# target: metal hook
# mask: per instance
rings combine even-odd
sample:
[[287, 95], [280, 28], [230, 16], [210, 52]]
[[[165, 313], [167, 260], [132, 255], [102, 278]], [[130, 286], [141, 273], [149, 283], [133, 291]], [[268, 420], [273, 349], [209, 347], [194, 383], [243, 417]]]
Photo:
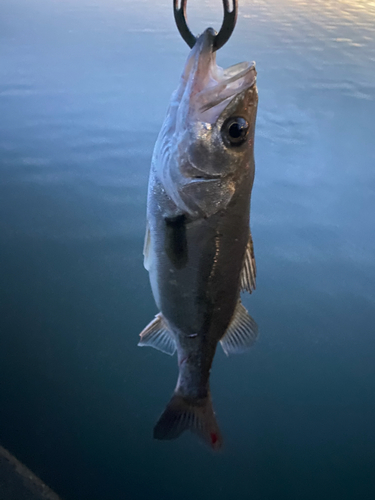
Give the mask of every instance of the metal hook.
[[[237, 18], [238, 6], [238, 0], [232, 0], [233, 5], [233, 9], [229, 12], [229, 0], [223, 0], [224, 17], [222, 25], [217, 35], [215, 36], [213, 46], [213, 51], [220, 49], [229, 39], [235, 27]], [[191, 49], [194, 46], [197, 39], [190, 30], [187, 24], [186, 5], [188, 0], [181, 0], [181, 7], [178, 8], [179, 0], [173, 0], [174, 16], [177, 27], [184, 41], [188, 44]]]

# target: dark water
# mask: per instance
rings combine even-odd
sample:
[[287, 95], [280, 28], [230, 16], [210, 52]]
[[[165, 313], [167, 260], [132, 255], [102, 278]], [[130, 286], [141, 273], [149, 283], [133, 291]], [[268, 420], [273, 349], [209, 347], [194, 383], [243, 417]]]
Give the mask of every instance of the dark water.
[[[177, 374], [176, 360], [154, 350], [137, 348], [138, 333], [156, 312], [142, 259], [148, 170], [154, 142], [188, 50], [178, 35], [172, 19], [171, 1], [81, 0], [2, 0], [0, 7], [0, 331], [0, 442], [67, 500], [174, 499], [305, 499], [369, 499], [375, 496], [374, 464], [375, 460], [375, 225], [375, 3], [369, 0], [303, 1], [294, 0], [240, 1], [240, 15], [234, 36], [218, 56], [222, 66], [249, 59], [257, 62], [260, 99], [256, 139], [256, 173], [251, 217], [258, 269], [258, 290], [244, 302], [260, 326], [261, 338], [249, 355], [228, 359], [218, 351], [211, 376], [214, 403], [225, 438], [224, 452], [215, 456], [189, 434], [174, 442], [153, 442], [151, 428], [173, 390]], [[203, 2], [191, 1], [189, 15], [194, 31], [221, 24], [220, 0]]]

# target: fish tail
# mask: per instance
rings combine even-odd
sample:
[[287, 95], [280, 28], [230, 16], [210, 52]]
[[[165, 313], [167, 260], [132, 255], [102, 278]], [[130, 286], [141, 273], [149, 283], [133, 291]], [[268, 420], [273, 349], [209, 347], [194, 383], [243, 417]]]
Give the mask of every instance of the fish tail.
[[175, 393], [172, 397], [166, 408], [154, 428], [154, 438], [161, 440], [170, 440], [178, 438], [185, 430], [189, 430], [196, 434], [214, 450], [219, 450], [222, 445], [222, 436], [218, 425], [215, 416], [210, 395], [205, 398], [197, 400], [192, 400], [185, 398], [180, 395]]

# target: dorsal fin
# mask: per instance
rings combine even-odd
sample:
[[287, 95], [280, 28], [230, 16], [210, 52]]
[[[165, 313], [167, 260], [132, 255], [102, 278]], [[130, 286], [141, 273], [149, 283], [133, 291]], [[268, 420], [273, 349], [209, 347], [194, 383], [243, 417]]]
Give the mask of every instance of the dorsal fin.
[[241, 291], [248, 291], [250, 294], [256, 287], [256, 264], [255, 260], [253, 243], [252, 238], [251, 231], [249, 234], [249, 238], [246, 250], [245, 255], [240, 281], [241, 287]]
[[140, 334], [140, 340], [137, 346], [150, 346], [172, 356], [176, 350], [176, 346], [175, 341], [172, 334], [169, 330], [161, 313], [157, 314], [154, 319], [154, 320], [150, 322]]
[[258, 327], [254, 319], [250, 316], [245, 308], [239, 300], [237, 305], [231, 322], [225, 334], [220, 342], [226, 355], [241, 353], [246, 351], [253, 345], [257, 338], [258, 334]]

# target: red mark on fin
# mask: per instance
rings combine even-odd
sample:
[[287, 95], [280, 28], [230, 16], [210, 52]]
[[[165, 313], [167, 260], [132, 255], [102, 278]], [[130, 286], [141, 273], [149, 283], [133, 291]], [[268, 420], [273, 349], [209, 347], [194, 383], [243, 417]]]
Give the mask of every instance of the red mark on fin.
[[211, 433], [210, 435], [211, 439], [211, 443], [213, 446], [217, 443], [218, 439], [218, 435], [215, 433]]

